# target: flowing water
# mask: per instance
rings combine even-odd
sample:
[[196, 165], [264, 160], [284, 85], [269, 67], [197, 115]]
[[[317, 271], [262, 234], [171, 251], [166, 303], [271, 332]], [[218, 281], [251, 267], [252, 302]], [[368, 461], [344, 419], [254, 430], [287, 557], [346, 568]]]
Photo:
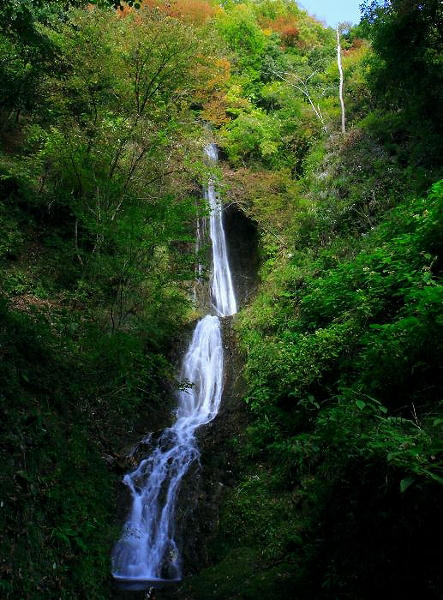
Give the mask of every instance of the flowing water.
[[[132, 582], [156, 583], [178, 581], [181, 577], [181, 564], [180, 555], [174, 536], [175, 510], [180, 483], [192, 463], [200, 457], [195, 436], [196, 428], [208, 423], [216, 416], [221, 402], [223, 382], [223, 350], [220, 317], [233, 315], [237, 308], [228, 259], [222, 216], [222, 207], [216, 191], [215, 182], [211, 179], [208, 183], [205, 195], [210, 207], [210, 235], [212, 250], [211, 302], [215, 315], [208, 314], [197, 323], [190, 345], [183, 360], [181, 378], [193, 385], [178, 393], [178, 403], [175, 423], [162, 433], [154, 450], [149, 457], [141, 461], [137, 469], [126, 475], [123, 480], [130, 490], [132, 497], [132, 506], [120, 539], [114, 547], [112, 562], [112, 572], [115, 579], [128, 584]], [[216, 163], [218, 159], [216, 145], [210, 144], [204, 149], [209, 162]]]
[[[226, 240], [223, 227], [222, 212], [222, 206], [217, 194], [214, 182], [211, 178], [207, 186], [206, 195], [210, 209], [210, 235], [212, 246], [212, 263], [213, 272], [211, 286], [211, 295], [214, 308], [218, 315], [223, 316], [228, 316], [237, 313], [237, 307], [227, 253]], [[217, 148], [212, 144], [206, 147], [206, 154], [211, 162], [216, 163], [218, 159]]]

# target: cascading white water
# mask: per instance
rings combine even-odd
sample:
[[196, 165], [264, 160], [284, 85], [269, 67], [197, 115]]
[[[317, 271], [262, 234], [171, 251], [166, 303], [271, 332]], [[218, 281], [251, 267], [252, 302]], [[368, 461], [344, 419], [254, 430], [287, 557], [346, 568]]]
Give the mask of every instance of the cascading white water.
[[[211, 292], [213, 304], [216, 311], [220, 316], [229, 316], [237, 313], [237, 307], [227, 253], [226, 240], [223, 226], [222, 213], [222, 206], [217, 194], [213, 179], [209, 179], [206, 195], [210, 209], [210, 236], [212, 244], [213, 272], [211, 286]], [[218, 159], [218, 153], [215, 144], [210, 144], [206, 149], [206, 154], [211, 162], [216, 163]]]
[[[176, 502], [180, 484], [190, 466], [199, 456], [195, 435], [196, 428], [208, 423], [216, 416], [221, 402], [223, 382], [223, 352], [220, 317], [236, 313], [237, 308], [228, 259], [222, 219], [222, 208], [217, 195], [214, 181], [210, 179], [205, 195], [210, 205], [210, 236], [212, 244], [212, 263], [211, 300], [217, 316], [209, 314], [198, 322], [182, 365], [182, 378], [193, 386], [179, 392], [175, 423], [161, 434], [155, 449], [149, 457], [141, 461], [137, 469], [126, 475], [123, 480], [130, 490], [132, 497], [132, 506], [120, 539], [114, 547], [112, 562], [112, 573], [116, 580], [126, 582], [143, 582], [150, 583], [179, 580], [181, 576], [180, 556], [174, 537], [174, 522]], [[210, 144], [205, 149], [206, 156], [213, 163], [218, 160], [216, 145]]]

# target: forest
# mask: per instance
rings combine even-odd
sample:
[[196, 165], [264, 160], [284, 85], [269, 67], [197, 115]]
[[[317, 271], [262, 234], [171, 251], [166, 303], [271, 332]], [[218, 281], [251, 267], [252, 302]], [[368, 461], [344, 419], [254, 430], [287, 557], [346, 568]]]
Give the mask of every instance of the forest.
[[[0, 597], [10, 600], [102, 600], [152, 597], [179, 600], [373, 600], [377, 598], [436, 600], [443, 599], [443, 162], [443, 8], [440, 0], [363, 0], [360, 23], [327, 27], [292, 0], [4, 0], [0, 6], [0, 453]], [[230, 221], [246, 221], [254, 235], [242, 242], [243, 261], [259, 265], [235, 315], [226, 319], [236, 384], [224, 386], [230, 421], [223, 425], [223, 410], [203, 435], [201, 474], [223, 490], [201, 499], [182, 535], [184, 580], [178, 585], [145, 593], [119, 591], [111, 578], [110, 557], [127, 509], [121, 479], [136, 464], [132, 449], [149, 433], [169, 427], [177, 391], [193, 384], [180, 378], [178, 366], [191, 330], [203, 313], [192, 293], [197, 271], [205, 282], [212, 277], [207, 245], [196, 246], [196, 222], [209, 218], [203, 187], [215, 180]], [[211, 140], [219, 147], [220, 162], [208, 165], [202, 150]], [[193, 486], [191, 470], [182, 495]]]

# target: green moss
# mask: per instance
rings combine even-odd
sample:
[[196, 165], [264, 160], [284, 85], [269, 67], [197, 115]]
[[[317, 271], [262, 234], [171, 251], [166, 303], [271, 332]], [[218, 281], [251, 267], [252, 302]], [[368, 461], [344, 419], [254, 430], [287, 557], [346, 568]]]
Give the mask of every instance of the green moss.
[[268, 600], [280, 597], [290, 590], [288, 583], [291, 577], [288, 565], [282, 562], [277, 566], [264, 568], [259, 549], [255, 547], [238, 547], [234, 549], [222, 560], [216, 566], [205, 569], [197, 576], [191, 577], [182, 590], [185, 596], [198, 600], [207, 600], [211, 598], [218, 600], [229, 598], [245, 600], [254, 600], [261, 598]]

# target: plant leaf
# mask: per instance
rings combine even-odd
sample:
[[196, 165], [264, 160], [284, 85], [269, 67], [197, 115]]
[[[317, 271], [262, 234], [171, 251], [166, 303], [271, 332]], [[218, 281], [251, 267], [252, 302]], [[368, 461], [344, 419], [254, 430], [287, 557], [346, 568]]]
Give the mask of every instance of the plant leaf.
[[400, 482], [400, 492], [403, 493], [415, 482], [415, 478], [413, 477], [409, 477], [402, 479]]

